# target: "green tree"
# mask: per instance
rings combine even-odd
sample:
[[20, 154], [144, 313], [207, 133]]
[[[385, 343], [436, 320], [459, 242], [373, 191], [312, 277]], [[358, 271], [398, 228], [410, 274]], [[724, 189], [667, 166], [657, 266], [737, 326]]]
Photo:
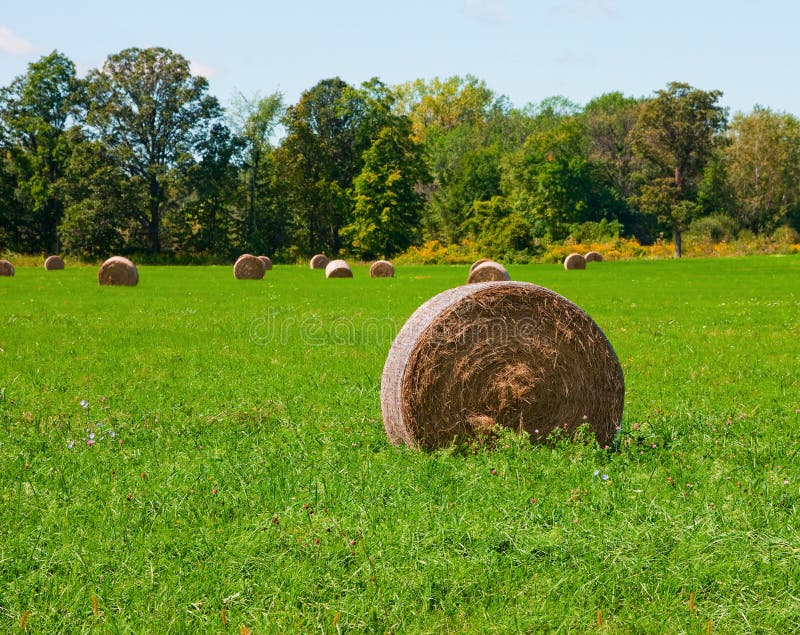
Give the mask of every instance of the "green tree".
[[165, 48], [130, 48], [108, 57], [102, 68], [89, 74], [89, 107], [87, 119], [101, 141], [109, 147], [111, 154], [128, 176], [141, 181], [146, 189], [146, 206], [136, 212], [136, 218], [146, 233], [149, 251], [160, 252], [162, 248], [161, 239], [162, 214], [169, 201], [169, 182], [172, 171], [192, 163], [192, 153], [221, 113], [217, 99], [207, 94], [208, 84], [204, 78], [191, 75], [188, 60]]
[[58, 195], [65, 205], [65, 213], [59, 228], [59, 233], [65, 249], [71, 253], [91, 258], [105, 257], [128, 248], [134, 248], [145, 244], [145, 237], [138, 223], [133, 219], [146, 202], [139, 177], [130, 178], [117, 163], [106, 145], [98, 141], [76, 139], [73, 143], [74, 149], [65, 168], [64, 178], [59, 182]]
[[242, 174], [246, 193], [246, 217], [244, 225], [245, 244], [256, 251], [272, 250], [279, 245], [277, 234], [281, 232], [280, 224], [271, 212], [274, 208], [271, 193], [271, 175], [270, 171], [273, 148], [270, 140], [285, 110], [282, 93], [276, 92], [264, 97], [255, 96], [249, 99], [240, 93], [233, 100], [231, 118], [234, 129], [244, 142]]
[[491, 257], [507, 260], [513, 260], [514, 254], [528, 251], [532, 244], [531, 237], [531, 225], [513, 207], [505, 197], [495, 196], [486, 201], [475, 200], [470, 211], [469, 218], [465, 221], [464, 228], [470, 238], [479, 244], [484, 252]]
[[644, 182], [638, 201], [642, 211], [653, 215], [672, 228], [675, 248], [675, 257], [680, 258], [682, 251], [682, 235], [700, 208], [697, 202], [697, 190], [707, 164], [718, 142], [718, 135], [726, 127], [726, 110], [717, 103], [722, 94], [720, 91], [703, 91], [682, 83], [670, 83], [666, 90], [659, 90], [655, 97], [642, 105], [636, 124], [632, 132], [634, 152], [642, 164], [640, 175]]
[[363, 165], [362, 153], [371, 145], [370, 135], [365, 133], [364, 126], [369, 123], [367, 102], [363, 93], [351, 87], [339, 78], [323, 80], [302, 94], [298, 103], [288, 108], [284, 120], [287, 135], [275, 153], [275, 163], [283, 197], [291, 212], [293, 236], [301, 253], [306, 255], [323, 250], [331, 254], [337, 254], [342, 245], [339, 230], [349, 222], [351, 204], [348, 192]]
[[753, 231], [771, 231], [786, 219], [788, 214], [800, 206], [800, 121], [791, 114], [774, 112], [766, 108], [756, 107], [751, 114], [737, 114], [733, 119], [730, 130], [730, 145], [727, 151], [727, 174], [736, 202], [734, 214], [741, 225]]
[[351, 223], [342, 230], [342, 234], [356, 253], [367, 259], [377, 256], [391, 257], [409, 247], [413, 241], [418, 229], [421, 210], [425, 201], [417, 186], [426, 179], [425, 168], [420, 146], [410, 137], [410, 122], [404, 117], [396, 117], [391, 125], [383, 127], [369, 149], [364, 154], [364, 167], [354, 182], [354, 208]]
[[239, 181], [240, 173], [235, 159], [242, 150], [244, 143], [242, 139], [231, 132], [227, 126], [217, 123], [212, 126], [205, 138], [196, 145], [195, 149], [198, 159], [182, 171], [179, 178], [174, 182], [176, 205], [168, 209], [164, 226], [171, 228], [172, 251], [196, 254], [231, 256], [240, 249], [240, 229], [244, 220], [240, 212]]
[[6, 200], [2, 205], [8, 210], [17, 211], [8, 223], [17, 225], [15, 234], [23, 239], [25, 250], [46, 250], [56, 254], [59, 250], [57, 227], [63, 214], [63, 204], [56, 194], [58, 180], [62, 177], [71, 150], [67, 141], [66, 130], [77, 123], [82, 84], [77, 78], [74, 63], [62, 54], [55, 51], [29, 65], [27, 74], [17, 78], [7, 87], [0, 90], [0, 136], [7, 150], [5, 158], [6, 177], [14, 178], [14, 200]]
[[430, 180], [424, 187], [428, 201], [423, 220], [426, 236], [457, 243], [463, 236], [463, 226], [474, 200], [487, 200], [500, 193], [500, 152], [506, 133], [513, 137], [513, 127], [503, 118], [508, 108], [507, 100], [496, 97], [483, 81], [469, 75], [465, 77], [451, 77], [444, 80], [434, 79], [429, 82], [418, 80], [397, 87], [396, 111], [408, 115], [411, 121], [413, 137], [424, 146]]
[[548, 109], [520, 150], [509, 156], [504, 174], [505, 188], [515, 209], [528, 219], [537, 236], [558, 240], [566, 237], [569, 225], [590, 220], [600, 220], [592, 214], [597, 210], [593, 200], [591, 171], [587, 156], [586, 140], [580, 120], [574, 115], [555, 116]]

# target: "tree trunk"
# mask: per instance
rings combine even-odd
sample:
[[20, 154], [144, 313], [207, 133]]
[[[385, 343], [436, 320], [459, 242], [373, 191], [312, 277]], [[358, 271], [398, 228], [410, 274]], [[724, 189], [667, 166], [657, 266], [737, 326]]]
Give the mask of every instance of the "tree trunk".
[[682, 258], [682, 232], [679, 228], [674, 228], [674, 258]]
[[160, 238], [160, 205], [161, 189], [157, 177], [151, 177], [149, 181], [149, 207], [148, 238], [149, 245], [151, 253], [160, 253], [161, 249]]

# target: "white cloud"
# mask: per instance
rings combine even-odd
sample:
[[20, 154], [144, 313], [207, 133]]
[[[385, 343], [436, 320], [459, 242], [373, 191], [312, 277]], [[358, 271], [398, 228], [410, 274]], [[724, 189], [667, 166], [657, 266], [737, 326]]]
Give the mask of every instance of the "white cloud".
[[566, 0], [561, 2], [553, 7], [553, 12], [560, 15], [607, 16], [609, 17], [617, 15], [616, 0]]
[[192, 75], [199, 76], [209, 79], [213, 77], [217, 74], [217, 69], [209, 65], [203, 64], [190, 59], [190, 71]]
[[17, 56], [24, 56], [33, 52], [34, 48], [32, 44], [28, 41], [14, 33], [11, 29], [4, 25], [0, 25], [0, 51]]
[[499, 22], [508, 20], [511, 16], [510, 12], [501, 0], [463, 0], [463, 4], [467, 12], [482, 21], [489, 22]]

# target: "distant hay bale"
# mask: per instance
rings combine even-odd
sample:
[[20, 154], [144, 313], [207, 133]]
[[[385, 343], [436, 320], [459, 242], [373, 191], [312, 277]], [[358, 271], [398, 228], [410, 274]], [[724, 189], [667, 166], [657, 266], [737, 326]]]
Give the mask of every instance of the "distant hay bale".
[[59, 270], [63, 270], [65, 266], [64, 260], [58, 255], [52, 255], [47, 258], [44, 263], [44, 268], [48, 271]]
[[586, 269], [586, 260], [582, 254], [576, 253], [570, 253], [565, 259], [563, 265], [566, 270]]
[[4, 259], [0, 259], [0, 276], [14, 277], [15, 271], [13, 264], [9, 261]]
[[325, 255], [321, 254], [318, 254], [312, 257], [309, 264], [311, 269], [325, 269], [329, 263], [329, 259]]
[[591, 251], [586, 253], [584, 257], [586, 262], [602, 262], [603, 258], [602, 254], [596, 251]]
[[490, 262], [490, 259], [486, 258], [482, 258], [477, 260], [470, 266], [469, 273], [473, 273], [471, 272], [478, 266], [486, 262]]
[[259, 280], [263, 278], [265, 273], [265, 266], [263, 262], [259, 257], [248, 254], [242, 254], [236, 261], [233, 268], [234, 277], [238, 280]]
[[118, 256], [113, 256], [105, 261], [100, 267], [98, 271], [98, 280], [100, 285], [129, 286], [136, 286], [138, 283], [138, 272], [136, 267], [132, 261], [124, 257]]
[[384, 260], [378, 260], [371, 265], [370, 270], [370, 277], [374, 278], [383, 277], [394, 277], [395, 273], [395, 269], [391, 262]]
[[258, 256], [259, 260], [261, 260], [264, 265], [265, 271], [267, 271], [272, 270], [273, 264], [270, 258], [262, 255], [263, 256]]
[[543, 441], [556, 429], [571, 435], [585, 421], [601, 447], [612, 443], [622, 416], [624, 393], [623, 373], [616, 354], [603, 333], [587, 313], [560, 295], [543, 287], [523, 282], [490, 282], [458, 287], [440, 293], [419, 307], [398, 333], [388, 354], [381, 378], [381, 404], [384, 427], [390, 442], [429, 450], [469, 441], [473, 437], [489, 434], [495, 424], [528, 434], [532, 442]]
[[467, 282], [468, 284], [495, 281], [509, 281], [510, 277], [508, 272], [503, 266], [496, 262], [489, 260], [485, 260], [482, 262], [478, 261], [474, 267], [470, 271]]
[[352, 278], [353, 276], [351, 268], [346, 261], [339, 259], [328, 262], [325, 271], [326, 278]]

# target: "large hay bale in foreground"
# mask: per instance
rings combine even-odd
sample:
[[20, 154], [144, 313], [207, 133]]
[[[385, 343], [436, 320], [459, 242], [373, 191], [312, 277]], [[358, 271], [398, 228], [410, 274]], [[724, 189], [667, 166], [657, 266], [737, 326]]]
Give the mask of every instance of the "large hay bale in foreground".
[[65, 262], [60, 256], [56, 255], [52, 255], [47, 258], [44, 263], [44, 269], [48, 271], [59, 270], [63, 270], [65, 267]]
[[329, 259], [325, 255], [321, 254], [317, 254], [311, 258], [309, 265], [311, 269], [325, 269], [329, 263]]
[[353, 276], [351, 268], [346, 261], [339, 259], [330, 261], [326, 267], [325, 272], [326, 278], [352, 278]]
[[567, 256], [564, 261], [563, 265], [566, 270], [571, 270], [586, 269], [586, 260], [582, 254], [576, 253], [572, 253]]
[[272, 270], [273, 264], [270, 258], [262, 255], [257, 257], [261, 260], [264, 265], [265, 271], [267, 271]]
[[15, 274], [15, 269], [13, 265], [10, 261], [4, 259], [0, 259], [0, 276], [13, 277]]
[[395, 269], [391, 262], [384, 260], [380, 260], [373, 263], [370, 268], [370, 277], [374, 278], [385, 277], [394, 277], [395, 273]]
[[265, 273], [264, 263], [256, 256], [249, 254], [242, 254], [236, 261], [233, 268], [233, 273], [236, 280], [259, 280], [263, 278]]
[[136, 286], [138, 283], [138, 272], [136, 267], [132, 261], [124, 257], [118, 256], [113, 256], [105, 261], [100, 267], [98, 271], [98, 281], [100, 285], [127, 286]]
[[596, 251], [591, 251], [586, 253], [584, 257], [586, 262], [602, 262], [603, 258], [602, 254]]
[[480, 265], [486, 262], [490, 262], [492, 260], [487, 258], [482, 258], [477, 260], [470, 266], [469, 273], [472, 273], [473, 270]]
[[500, 264], [491, 260], [487, 260], [482, 262], [470, 270], [467, 282], [468, 284], [495, 281], [510, 281], [510, 276], [506, 269]]
[[556, 427], [570, 434], [587, 421], [599, 445], [610, 445], [621, 421], [624, 395], [623, 373], [616, 354], [601, 330], [583, 310], [555, 292], [533, 284], [520, 282], [490, 282], [458, 287], [438, 294], [420, 307], [406, 322], [391, 346], [381, 379], [381, 405], [385, 429], [391, 444], [432, 449], [466, 441], [477, 435], [488, 434], [495, 424], [529, 434], [531, 441], [544, 441]]

